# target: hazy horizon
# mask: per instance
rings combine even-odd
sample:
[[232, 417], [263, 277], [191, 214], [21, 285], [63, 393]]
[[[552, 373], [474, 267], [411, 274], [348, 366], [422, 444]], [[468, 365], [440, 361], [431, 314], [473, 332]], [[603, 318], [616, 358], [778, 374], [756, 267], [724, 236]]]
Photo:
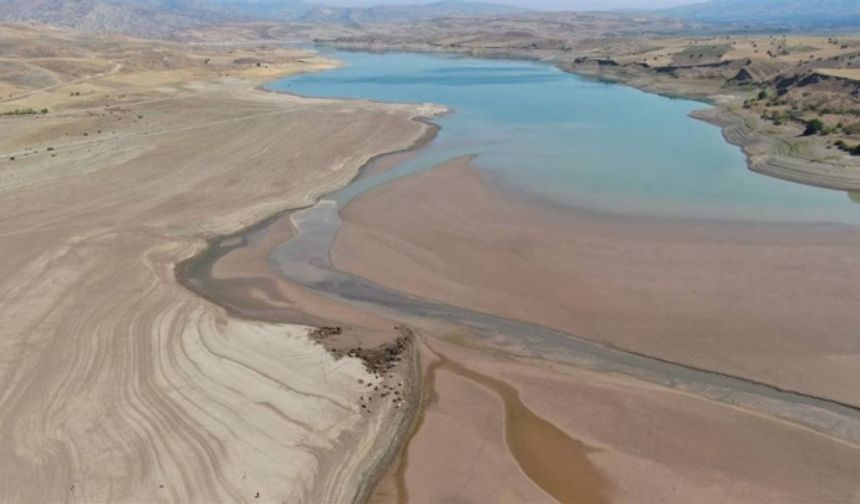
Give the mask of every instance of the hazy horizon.
[[[551, 10], [598, 10], [621, 9], [649, 9], [670, 7], [703, 2], [705, 0], [474, 0], [534, 9]], [[379, 5], [404, 5], [420, 3], [432, 3], [440, 0], [320, 0], [319, 3], [335, 6], [356, 7], [363, 7]]]

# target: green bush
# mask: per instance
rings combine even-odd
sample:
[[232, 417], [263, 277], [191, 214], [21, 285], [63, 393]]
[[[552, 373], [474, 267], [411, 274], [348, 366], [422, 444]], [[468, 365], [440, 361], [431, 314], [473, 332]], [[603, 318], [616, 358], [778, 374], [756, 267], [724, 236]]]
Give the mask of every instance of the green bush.
[[820, 134], [824, 131], [825, 126], [823, 122], [819, 119], [813, 119], [806, 122], [806, 128], [803, 134], [805, 136], [811, 136], [815, 135]]
[[[17, 109], [10, 111], [0, 113], [0, 116], [15, 116], [36, 115], [40, 112], [32, 108], [26, 108], [24, 109]], [[41, 113], [47, 113], [47, 109], [43, 109], [45, 111]]]

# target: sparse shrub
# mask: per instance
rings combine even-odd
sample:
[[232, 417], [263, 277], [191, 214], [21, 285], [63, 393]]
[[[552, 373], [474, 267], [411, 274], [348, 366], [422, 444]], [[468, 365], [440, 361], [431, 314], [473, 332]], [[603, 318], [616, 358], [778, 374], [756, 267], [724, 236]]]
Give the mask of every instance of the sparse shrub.
[[824, 131], [825, 126], [822, 120], [817, 119], [813, 119], [806, 122], [806, 128], [803, 133], [803, 136], [811, 136], [815, 135], [820, 134]]
[[857, 122], [844, 127], [843, 129], [845, 133], [852, 135], [855, 135], [860, 134], [860, 122]]
[[35, 115], [39, 113], [38, 111], [32, 108], [27, 108], [23, 109], [17, 109], [10, 111], [0, 113], [0, 116], [18, 116]]

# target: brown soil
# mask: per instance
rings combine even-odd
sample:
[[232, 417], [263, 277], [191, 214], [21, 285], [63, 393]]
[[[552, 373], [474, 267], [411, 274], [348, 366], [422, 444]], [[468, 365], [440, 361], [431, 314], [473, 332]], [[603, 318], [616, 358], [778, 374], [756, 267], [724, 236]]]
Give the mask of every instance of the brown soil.
[[469, 369], [463, 365], [440, 356], [438, 366], [490, 389], [498, 395], [504, 405], [506, 439], [509, 450], [527, 476], [560, 503], [608, 503], [607, 489], [610, 485], [603, 474], [589, 461], [588, 454], [593, 450], [581, 442], [570, 437], [553, 424], [537, 415], [521, 401], [517, 390], [509, 384], [486, 375]]
[[[182, 501], [187, 502], [339, 502], [354, 499], [393, 441], [386, 435], [404, 420], [390, 402], [369, 415], [360, 410], [361, 381], [373, 378], [359, 358], [336, 357], [308, 337], [308, 328], [285, 323], [291, 311], [263, 320], [235, 317], [176, 283], [175, 266], [202, 251], [212, 237], [233, 233], [270, 216], [310, 204], [323, 194], [343, 186], [374, 156], [407, 148], [428, 131], [416, 107], [303, 99], [251, 90], [276, 75], [324, 68], [319, 61], [303, 61], [304, 52], [272, 49], [270, 68], [237, 68], [230, 78], [217, 71], [234, 65], [214, 58], [231, 53], [228, 46], [183, 56], [178, 45], [85, 36], [36, 29], [25, 35], [4, 28], [0, 37], [18, 37], [13, 49], [53, 43], [58, 50], [89, 55], [108, 72], [69, 80], [49, 89], [13, 88], [2, 107], [49, 106], [50, 114], [0, 121], [0, 312], [0, 345], [5, 356], [0, 367], [0, 502]], [[230, 287], [258, 302], [278, 290], [278, 285], [238, 281]], [[239, 48], [233, 56], [266, 50]], [[313, 300], [320, 311], [328, 306]], [[204, 52], [214, 59], [204, 64]]]
[[860, 315], [852, 301], [860, 298], [860, 283], [852, 272], [860, 271], [860, 233], [848, 227], [717, 223], [612, 217], [552, 208], [489, 189], [463, 160], [380, 187], [357, 198], [343, 212], [344, 223], [331, 254], [337, 267], [402, 291], [482, 311], [535, 322], [634, 351], [860, 405], [856, 380], [860, 349], [853, 328], [860, 326]]

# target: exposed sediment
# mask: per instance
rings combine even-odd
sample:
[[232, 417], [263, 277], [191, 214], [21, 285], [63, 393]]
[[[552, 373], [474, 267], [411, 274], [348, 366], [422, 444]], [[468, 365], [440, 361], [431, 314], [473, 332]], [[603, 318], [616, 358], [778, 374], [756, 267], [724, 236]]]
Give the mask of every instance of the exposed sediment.
[[754, 172], [798, 183], [836, 190], [855, 191], [860, 190], [860, 172], [854, 167], [829, 163], [820, 163], [799, 158], [791, 155], [791, 147], [781, 140], [766, 135], [749, 126], [744, 118], [721, 107], [716, 106], [696, 111], [690, 115], [695, 118], [703, 120], [722, 128], [723, 134], [726, 141], [741, 148], [746, 155], [749, 168]]
[[[176, 500], [181, 501], [363, 501], [381, 469], [392, 459], [419, 404], [416, 347], [383, 316], [365, 313], [269, 275], [264, 259], [243, 278], [220, 262], [211, 271], [218, 291], [205, 296], [225, 306], [228, 312], [176, 285], [175, 264], [206, 256], [209, 246], [236, 238], [244, 246], [247, 233], [238, 229], [284, 211], [313, 204], [320, 195], [346, 185], [372, 157], [426, 141], [433, 129], [415, 119], [429, 110], [403, 106], [302, 99], [249, 92], [241, 82], [195, 84], [193, 93], [135, 109], [157, 120], [108, 140], [57, 142], [60, 159], [31, 153], [4, 170], [0, 251], [7, 260], [0, 268], [2, 348], [8, 359], [0, 368], [4, 394], [0, 395], [0, 501]], [[830, 456], [833, 467], [816, 476], [820, 488], [800, 488], [767, 467], [740, 443], [733, 446], [773, 487], [760, 488], [726, 463], [729, 457], [674, 459], [649, 445], [649, 424], [636, 417], [606, 433], [588, 418], [610, 424], [622, 415], [584, 417], [585, 428], [567, 421], [578, 413], [547, 406], [543, 394], [556, 375], [540, 375], [537, 385], [522, 377], [533, 371], [513, 366], [502, 371], [487, 363], [483, 374], [460, 369], [459, 377], [491, 389], [533, 413], [541, 427], [558, 439], [582, 428], [583, 445], [599, 447], [578, 459], [590, 470], [601, 464], [622, 488], [642, 490], [650, 479], [682, 471], [687, 496], [715, 497], [701, 488], [721, 488], [721, 481], [743, 480], [720, 498], [758, 498], [777, 495], [783, 499], [845, 498], [846, 475], [856, 474], [852, 448], [803, 429], [773, 424], [697, 398], [680, 408], [682, 392], [653, 392], [655, 403], [675, 407], [701, 427], [714, 417], [728, 426], [741, 425], [774, 441], [794, 463], [802, 446], [807, 464], [821, 469]], [[642, 385], [626, 382], [617, 402], [602, 404], [603, 409], [636, 402]], [[727, 429], [701, 448], [703, 454], [732, 440]], [[469, 478], [462, 487], [483, 496], [479, 478]], [[643, 418], [659, 416], [660, 410], [636, 403]], [[591, 393], [573, 381], [559, 392]], [[669, 497], [664, 488], [647, 487], [660, 501]], [[616, 440], [617, 432], [636, 432], [635, 439]], [[517, 442], [496, 437], [496, 450]], [[583, 406], [600, 404], [596, 393]], [[268, 251], [264, 245], [253, 253], [262, 258]], [[710, 407], [708, 415], [689, 414]], [[319, 325], [317, 329], [283, 322]], [[529, 474], [537, 482], [546, 474]], [[695, 436], [676, 436], [693, 443]]]
[[[319, 480], [313, 484], [316, 492], [308, 501], [319, 499], [329, 502], [365, 502], [379, 477], [396, 456], [420, 406], [420, 374], [417, 349], [410, 329], [385, 319], [324, 298], [286, 280], [269, 269], [268, 258], [273, 248], [289, 239], [293, 232], [289, 216], [293, 208], [231, 234], [209, 238], [207, 248], [177, 266], [176, 277], [179, 282], [197, 294], [227, 309], [231, 315], [240, 319], [273, 323], [301, 322], [317, 326], [308, 335], [323, 347], [337, 362], [344, 359], [362, 362], [367, 375], [354, 379], [359, 388], [351, 394], [357, 410], [365, 419], [365, 425], [346, 436], [340, 436], [336, 445], [353, 450], [354, 454], [345, 454], [339, 464], [319, 473]], [[442, 107], [423, 105], [414, 109], [410, 118], [414, 131], [405, 149], [389, 149], [381, 154], [371, 156], [352, 174], [352, 178], [380, 160], [410, 152], [431, 141], [436, 135], [437, 127], [423, 118], [427, 114], [438, 114]], [[333, 191], [343, 186], [345, 182], [328, 188]]]
[[[728, 498], [730, 492], [749, 492], [747, 494], [739, 493], [735, 493], [732, 498], [737, 498], [744, 495], [748, 498], [754, 497], [759, 498], [769, 495], [785, 491], [787, 496], [792, 486], [788, 480], [775, 480], [771, 483], [775, 486], [762, 488], [747, 488], [739, 484], [728, 493], [719, 495], [722, 498]], [[337, 355], [339, 353], [344, 354], [348, 357], [363, 357], [365, 361], [369, 366], [372, 371], [380, 371], [380, 364], [386, 365], [386, 359], [380, 360], [380, 356], [385, 357], [389, 351], [383, 348], [381, 351], [368, 351], [363, 347], [353, 347], [349, 348], [343, 347], [346, 349], [334, 350]], [[685, 491], [685, 495], [690, 496], [697, 495], [703, 498], [715, 498], [718, 494], [704, 490], [702, 479], [709, 470], [703, 470], [701, 474], [696, 474], [696, 476], [689, 481], [684, 483], [688, 485]], [[780, 431], [779, 438], [784, 436], [787, 440], [798, 433], [791, 434], [791, 429], [797, 429], [791, 425], [785, 432], [781, 432], [781, 425], [779, 421], [771, 419], [762, 420], [764, 425], [760, 424], [757, 429], [762, 432]], [[809, 443], [809, 445], [819, 447], [829, 443], [840, 443], [825, 436], [821, 436], [821, 440], [817, 438], [818, 434], [800, 428], [797, 432], [803, 432], [804, 439], [803, 443]], [[713, 407], [720, 408], [725, 408], [725, 410], [719, 410], [719, 416], [727, 419], [732, 418], [731, 421], [742, 422], [749, 421], [745, 416], [750, 414], [746, 412], [737, 413], [734, 409], [722, 405]], [[833, 495], [843, 495], [846, 490], [850, 490], [844, 480], [845, 473], [841, 472], [837, 472], [832, 475], [833, 479]], [[617, 466], [613, 466], [611, 473], [616, 478], [620, 478], [614, 482], [623, 486], [623, 482], [630, 481], [637, 476], [626, 469], [622, 469]], [[336, 338], [342, 335], [342, 330], [338, 328], [329, 328], [319, 332], [320, 339]], [[673, 403], [678, 400], [677, 391], [663, 391], [668, 395], [662, 398], [670, 403]], [[717, 401], [722, 400], [712, 396], [720, 393], [715, 390], [710, 396], [706, 390], [690, 390], [695, 394], [700, 394], [704, 397], [708, 397]], [[495, 379], [490, 379], [490, 381], [483, 380], [470, 380], [493, 389], [495, 384], [500, 383]], [[624, 451], [636, 443], [615, 445], [609, 443], [614, 448], [609, 452]], [[846, 423], [846, 438], [853, 440], [856, 433], [851, 426]], [[798, 425], [809, 425], [813, 428], [822, 424], [814, 419], [810, 419], [811, 424], [799, 420]], [[726, 443], [727, 439], [722, 435], [720, 435], [711, 440], [716, 445]], [[548, 474], [530, 474], [530, 482], [540, 481], [542, 477], [548, 476]], [[389, 394], [388, 390], [391, 386], [376, 390], [379, 385], [371, 384], [375, 392], [382, 394]], [[841, 457], [845, 454], [849, 453], [854, 449], [849, 445], [841, 448], [845, 453], [838, 455]], [[760, 411], [754, 407], [750, 407], [750, 404], [744, 403], [741, 407], [745, 409], [749, 407], [749, 411]], [[740, 474], [733, 473], [729, 470], [721, 469], [734, 478], [740, 478]], [[470, 478], [463, 483], [467, 486], [472, 484], [478, 480]], [[804, 414], [798, 410], [797, 412], [789, 413], [784, 418], [789, 418], [793, 414], [801, 416]], [[680, 389], [684, 390], [683, 380], [680, 380], [676, 386]], [[775, 425], [771, 428], [764, 426], [769, 422], [775, 422]], [[632, 389], [636, 389], [639, 386], [628, 383], [627, 385]], [[519, 457], [514, 456], [522, 469], [522, 462]], [[719, 465], [717, 462], [711, 461], [704, 462], [700, 461], [706, 465], [713, 463]], [[635, 430], [637, 428], [633, 425], [628, 425], [627, 429]], [[823, 464], [822, 460], [816, 459], [815, 465]], [[569, 433], [572, 427], [568, 424], [565, 431]], [[819, 497], [824, 494], [818, 494], [808, 493], [806, 499], [810, 495], [815, 495]], [[429, 191], [434, 194], [440, 194], [444, 191]], [[398, 284], [391, 287], [400, 289], [402, 285]], [[665, 454], [655, 455], [656, 458], [665, 457]], [[558, 429], [559, 433], [562, 431], [551, 423], [553, 429]], [[791, 471], [795, 471], [798, 466], [792, 466]], [[511, 441], [507, 439], [508, 448], [510, 448]], [[489, 495], [486, 493], [479, 493], [475, 495]], [[402, 435], [403, 430], [395, 430]], [[653, 489], [650, 491], [659, 492], [659, 489]], [[726, 399], [726, 402], [731, 402], [733, 399]], [[840, 438], [839, 433], [833, 437]], [[599, 449], [595, 451], [599, 453], [603, 451]], [[765, 410], [771, 406], [764, 406]], [[361, 384], [366, 386], [369, 384], [363, 383]], [[840, 450], [834, 448], [834, 452]], [[777, 478], [777, 476], [768, 476], [770, 477]], [[551, 412], [555, 410], [549, 408]], [[555, 421], [559, 421], [558, 416]], [[487, 257], [482, 254], [481, 257]], [[363, 403], [362, 406], [368, 406]], [[417, 199], [412, 201], [413, 204]], [[821, 400], [822, 403], [827, 401]], [[763, 470], [760, 466], [758, 469]], [[427, 194], [426, 190], [423, 194]], [[783, 407], [780, 405], [775, 407]], [[826, 431], [825, 427], [822, 431]], [[760, 451], [764, 451], [763, 447]], [[539, 484], [540, 487], [545, 487]], [[750, 446], [751, 449], [755, 447]]]
[[[474, 310], [529, 321], [624, 349], [851, 404], [860, 403], [854, 383], [856, 356], [860, 354], [852, 330], [860, 321], [850, 302], [860, 296], [860, 288], [846, 271], [856, 271], [860, 234], [848, 227], [726, 223], [615, 217], [554, 208], [497, 191], [483, 183], [479, 174], [463, 159], [374, 189], [356, 198], [342, 212], [343, 223], [331, 252], [336, 268], [401, 292]], [[408, 204], [410, 212], [389, 212]]]
[[[544, 341], [542, 328], [469, 313], [454, 306], [531, 321], [610, 343], [606, 351], [579, 349], [587, 383], [610, 371], [643, 380], [620, 378], [624, 396], [645, 394], [686, 419], [661, 416], [663, 424], [638, 437], [592, 443], [609, 453], [643, 450], [650, 437], [672, 433], [680, 444], [704, 444], [696, 450], [676, 449], [677, 460], [655, 448], [648, 457], [679, 468], [694, 457], [696, 470], [685, 469], [688, 479], [672, 480], [685, 498], [801, 501], [827, 499], [823, 494], [850, 495], [855, 489], [849, 473], [832, 469], [830, 456], [855, 458], [860, 435], [858, 408], [833, 400], [779, 390], [780, 385], [850, 401], [856, 400], [853, 376], [855, 350], [845, 350], [842, 363], [779, 343], [783, 336], [802, 348], [853, 344], [850, 332], [822, 341], [818, 333], [801, 330], [805, 323], [851, 328], [854, 312], [846, 304], [839, 321], [809, 319], [826, 315], [828, 301], [815, 294], [816, 305], [800, 311], [771, 303], [775, 296], [786, 299], [780, 282], [799, 283], [785, 276], [790, 262], [811, 260], [804, 243], [838, 242], [837, 247], [860, 247], [859, 237], [823, 227], [810, 231], [784, 226], [723, 224], [616, 218], [551, 210], [486, 188], [463, 159], [377, 188], [357, 198], [343, 211], [344, 222], [333, 251], [334, 265], [348, 273], [338, 279], [321, 277], [319, 285], [347, 299], [369, 300], [413, 314], [478, 325], [496, 336], [483, 341], [497, 374], [511, 375], [518, 367], [502, 357], [505, 340], [512, 355], [542, 356], [534, 366], [561, 366], [552, 370], [564, 374], [564, 363], [576, 360], [577, 349]], [[529, 489], [510, 480], [503, 485], [487, 486], [505, 468], [469, 412], [460, 411], [467, 384], [445, 388], [450, 401], [431, 426], [424, 422], [412, 442], [407, 467], [408, 488], [420, 498], [454, 499], [449, 487], [434, 489], [431, 480], [461, 481], [451, 486], [501, 498], [523, 499]], [[579, 419], [592, 427], [570, 424], [560, 410], [568, 410], [541, 391], [558, 376], [546, 371], [525, 399], [544, 403], [544, 411], [571, 432], [589, 431], [608, 419], [593, 409], [594, 396], [576, 403], [596, 415]], [[614, 484], [639, 492], [665, 492], [668, 483], [654, 467], [611, 463], [606, 467]], [[835, 479], [827, 485], [802, 488], [793, 482], [814, 465]], [[713, 428], [713, 422], [733, 424], [771, 440], [761, 444], [752, 437], [737, 445], [737, 432]], [[636, 411], [617, 432], [639, 432], [654, 413]], [[732, 298], [739, 276], [768, 290], [745, 294], [736, 307]], [[465, 477], [461, 450], [474, 450], [481, 476]], [[773, 278], [763, 281], [750, 263], [753, 256], [773, 262]], [[775, 473], [766, 454], [774, 438], [787, 456]], [[735, 456], [717, 453], [725, 447], [747, 462], [748, 475], [731, 467]], [[637, 354], [627, 368], [619, 348], [633, 348], [659, 358]], [[733, 484], [714, 488], [702, 482], [717, 472]], [[675, 421], [702, 426], [682, 435]], [[393, 289], [430, 301], [394, 298]], [[836, 271], [846, 281], [831, 289], [842, 292], [856, 287]], [[670, 360], [697, 364], [712, 371], [674, 364]], [[567, 382], [568, 392], [592, 385]], [[822, 292], [808, 281], [802, 282], [805, 291]], [[443, 427], [453, 423], [465, 430], [452, 433]], [[729, 268], [710, 270], [698, 262]], [[407, 203], [411, 211], [391, 213]], [[375, 282], [362, 284], [350, 273]], [[651, 474], [657, 480], [646, 483], [643, 474]], [[754, 382], [749, 375], [776, 386]], [[623, 339], [627, 328], [635, 338]], [[433, 409], [438, 397], [426, 401]], [[785, 329], [769, 330], [784, 323]]]
[[[82, 140], [63, 136], [79, 112], [38, 119], [44, 141], [53, 147], [0, 165], [0, 237], [0, 330], [4, 361], [0, 366], [0, 455], [0, 500], [12, 502], [176, 501], [191, 502], [351, 501], [389, 442], [375, 433], [401, 410], [380, 408], [374, 417], [362, 413], [358, 399], [363, 389], [358, 382], [372, 377], [360, 359], [335, 357], [327, 348], [308, 337], [310, 328], [273, 321], [235, 317], [176, 283], [175, 266], [205, 250], [210, 237], [227, 235], [279, 212], [312, 204], [320, 195], [349, 183], [362, 165], [377, 155], [407, 147], [427, 133], [427, 126], [413, 119], [424, 112], [417, 107], [304, 99], [250, 91], [248, 81], [226, 79], [195, 83], [176, 96], [122, 105], [144, 118], [119, 124], [116, 134]], [[31, 142], [29, 124], [2, 122], [3, 144], [17, 153], [16, 141]], [[82, 111], [83, 123], [96, 121]]]

